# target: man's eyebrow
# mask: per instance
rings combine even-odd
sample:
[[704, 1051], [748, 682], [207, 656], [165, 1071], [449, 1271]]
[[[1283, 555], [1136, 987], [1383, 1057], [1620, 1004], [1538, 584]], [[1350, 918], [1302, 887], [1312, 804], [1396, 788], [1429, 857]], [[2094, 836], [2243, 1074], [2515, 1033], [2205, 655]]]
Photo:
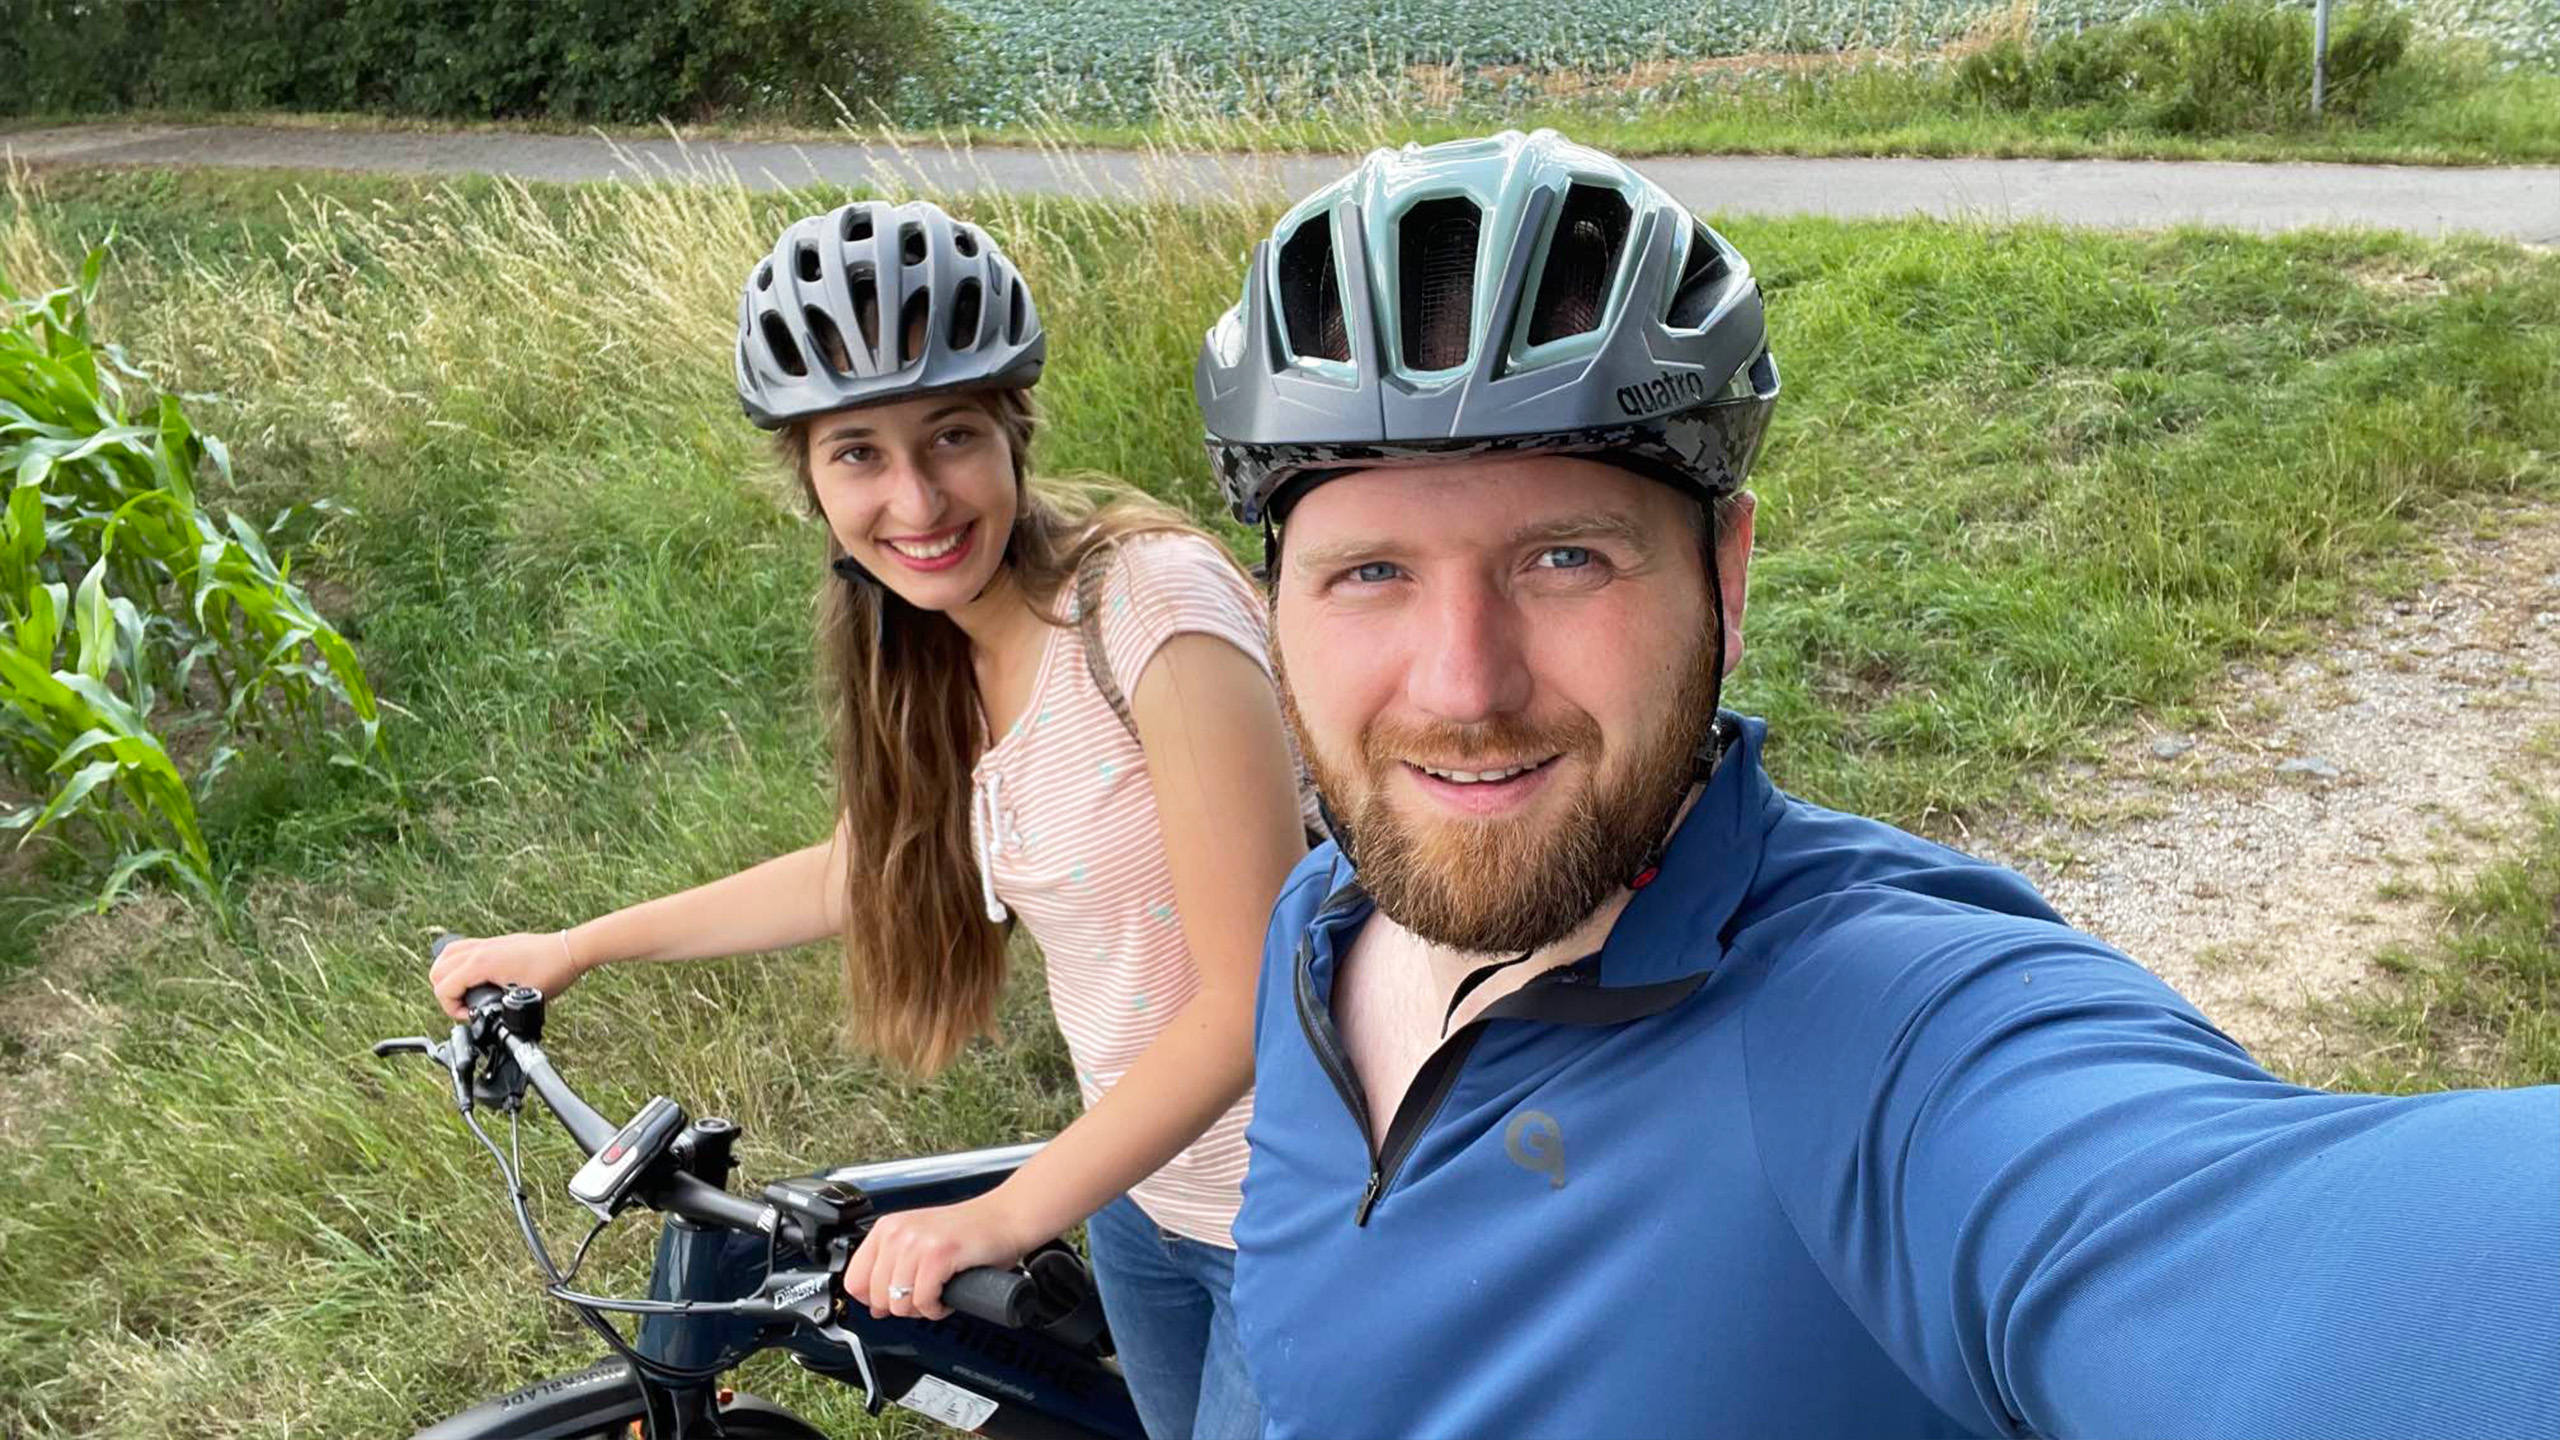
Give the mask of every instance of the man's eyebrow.
[[1366, 538], [1295, 547], [1284, 547], [1284, 555], [1291, 567], [1302, 567], [1319, 574], [1348, 568], [1355, 564], [1394, 557], [1398, 547], [1391, 541], [1380, 538]]
[[1614, 512], [1601, 511], [1537, 521], [1520, 526], [1512, 533], [1509, 543], [1514, 549], [1534, 544], [1549, 544], [1588, 540], [1616, 541], [1641, 551], [1651, 552], [1654, 539], [1652, 532], [1632, 517]]
[[[1613, 512], [1599, 511], [1541, 520], [1517, 527], [1504, 542], [1508, 549], [1589, 541], [1615, 541], [1648, 556], [1656, 547], [1652, 531], [1632, 517]], [[1289, 564], [1320, 574], [1378, 560], [1395, 560], [1403, 548], [1390, 538], [1372, 537], [1296, 547], [1283, 547]]]
[[[848, 422], [825, 433], [814, 444], [821, 446], [867, 437], [873, 433], [872, 426], [858, 422]], [[926, 415], [920, 423], [928, 427], [956, 414], [978, 413], [980, 407], [963, 402], [941, 407]]]

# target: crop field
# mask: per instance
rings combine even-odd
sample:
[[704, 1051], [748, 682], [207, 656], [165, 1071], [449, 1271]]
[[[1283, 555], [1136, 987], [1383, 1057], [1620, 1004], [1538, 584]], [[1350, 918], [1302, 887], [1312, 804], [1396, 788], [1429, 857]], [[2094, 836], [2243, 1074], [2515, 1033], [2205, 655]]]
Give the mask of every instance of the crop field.
[[[948, 9], [974, 28], [957, 43], [945, 120], [1003, 126], [1042, 116], [1091, 121], [1140, 121], [1172, 107], [1219, 113], [1264, 113], [1332, 93], [1393, 91], [1400, 105], [1534, 103], [1577, 76], [1611, 77], [1627, 106], [1653, 103], [1686, 82], [1730, 78], [1806, 55], [1883, 53], [1902, 63], [1925, 63], [1942, 48], [1993, 33], [2067, 31], [2160, 9], [2159, 0], [1698, 0], [1588, 0], [1568, 6], [1529, 0], [1306, 0], [1246, 7], [1203, 7], [1180, 0], [951, 0]], [[2484, 43], [2503, 63], [2560, 68], [2560, 0], [2431, 0], [2408, 8], [2422, 36]]]

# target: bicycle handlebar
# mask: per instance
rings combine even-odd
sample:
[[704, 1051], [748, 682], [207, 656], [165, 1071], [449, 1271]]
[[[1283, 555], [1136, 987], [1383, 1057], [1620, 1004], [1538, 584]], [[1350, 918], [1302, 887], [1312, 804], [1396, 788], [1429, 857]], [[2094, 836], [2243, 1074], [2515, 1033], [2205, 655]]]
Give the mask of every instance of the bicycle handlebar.
[[[495, 1012], [505, 992], [495, 984], [471, 986], [463, 996], [464, 1007], [476, 1020], [455, 1027], [458, 1039], [486, 1024], [486, 1034], [502, 1044], [532, 1088], [590, 1157], [611, 1143], [620, 1129], [579, 1096], [556, 1070], [537, 1041], [519, 1036], [497, 1022]], [[637, 1194], [644, 1204], [698, 1224], [769, 1234], [783, 1221], [775, 1205], [741, 1197], [682, 1170], [670, 1170], [643, 1183]], [[1009, 1328], [1022, 1328], [1037, 1315], [1038, 1295], [1034, 1281], [1020, 1270], [975, 1266], [955, 1273], [945, 1283], [941, 1300], [952, 1309]], [[431, 958], [457, 937], [446, 935], [433, 942]]]

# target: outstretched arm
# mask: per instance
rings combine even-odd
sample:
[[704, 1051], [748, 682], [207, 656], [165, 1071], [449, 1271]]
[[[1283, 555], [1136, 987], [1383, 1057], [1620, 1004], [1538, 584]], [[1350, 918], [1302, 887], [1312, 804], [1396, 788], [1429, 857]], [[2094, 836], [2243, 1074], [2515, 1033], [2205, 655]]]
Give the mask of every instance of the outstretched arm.
[[1747, 1039], [1758, 1145], [1782, 1202], [1842, 1296], [1941, 1405], [2003, 1432], [2061, 1436], [2552, 1436], [2560, 1433], [2560, 1087], [2393, 1098], [2313, 1092], [2271, 1077], [2155, 977], [2087, 936], [2038, 922], [1873, 914], [1818, 943], [1766, 980]]
[[628, 960], [682, 960], [786, 949], [843, 933], [847, 908], [843, 822], [833, 838], [687, 890], [632, 905], [563, 931], [465, 939], [446, 947], [431, 968], [430, 983], [445, 1010], [460, 1019], [460, 996], [477, 983], [531, 984], [555, 997], [599, 965]]

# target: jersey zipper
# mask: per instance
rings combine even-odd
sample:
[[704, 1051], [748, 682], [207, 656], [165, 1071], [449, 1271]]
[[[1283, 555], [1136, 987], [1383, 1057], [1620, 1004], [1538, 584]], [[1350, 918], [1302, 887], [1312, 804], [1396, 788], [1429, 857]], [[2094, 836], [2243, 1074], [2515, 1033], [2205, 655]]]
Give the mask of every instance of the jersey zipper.
[[1312, 975], [1312, 940], [1301, 939], [1294, 990], [1295, 1005], [1304, 1035], [1359, 1129], [1371, 1165], [1355, 1211], [1354, 1227], [1364, 1227], [1377, 1203], [1448, 1098], [1467, 1057], [1481, 1034], [1481, 1021], [1473, 1021], [1441, 1042], [1418, 1070], [1401, 1101], [1382, 1141], [1373, 1138], [1372, 1122], [1364, 1090], [1349, 1063], [1328, 1007], [1316, 993]]
[[1482, 1033], [1480, 1023], [1472, 1021], [1438, 1046], [1415, 1076], [1388, 1127], [1373, 1168], [1369, 1193], [1355, 1216], [1355, 1225], [1365, 1225], [1368, 1215], [1446, 1101], [1471, 1050]]
[[1355, 1224], [1363, 1224], [1382, 1184], [1365, 1094], [1347, 1058], [1327, 1007], [1314, 991], [1312, 939], [1302, 937], [1297, 956], [1294, 999], [1300, 1026], [1316, 1057], [1359, 1129], [1365, 1155], [1371, 1156], [1370, 1172], [1357, 1209]]

